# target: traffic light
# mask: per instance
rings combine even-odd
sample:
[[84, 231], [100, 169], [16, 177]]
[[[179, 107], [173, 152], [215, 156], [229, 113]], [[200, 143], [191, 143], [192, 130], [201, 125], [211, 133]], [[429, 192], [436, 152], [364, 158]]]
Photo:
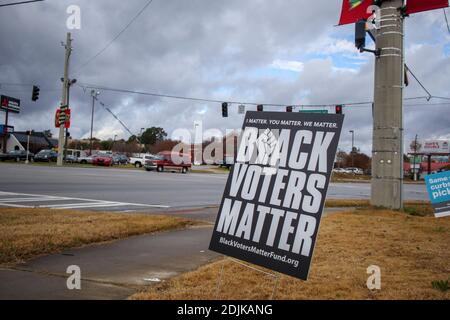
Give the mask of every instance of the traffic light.
[[336, 109], [336, 114], [343, 114], [343, 106], [341, 105], [336, 105], [335, 111]]
[[258, 113], [259, 112], [263, 112], [264, 107], [262, 106], [264, 105], [258, 105], [257, 108]]
[[356, 48], [362, 52], [365, 47], [366, 43], [366, 21], [364, 20], [359, 20], [355, 25], [355, 44]]
[[222, 105], [222, 115], [224, 118], [228, 117], [228, 103], [224, 102]]
[[286, 112], [290, 113], [293, 112], [293, 107], [291, 106], [287, 106], [286, 108]]
[[32, 97], [32, 101], [37, 101], [39, 98], [40, 88], [37, 86], [33, 86]]

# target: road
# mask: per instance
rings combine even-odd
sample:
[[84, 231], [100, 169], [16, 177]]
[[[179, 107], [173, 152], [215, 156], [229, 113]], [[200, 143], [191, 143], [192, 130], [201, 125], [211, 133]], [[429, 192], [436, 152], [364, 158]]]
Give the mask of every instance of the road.
[[[227, 178], [225, 174], [192, 173], [185, 175], [177, 173], [162, 173], [123, 169], [60, 167], [24, 165], [1, 163], [0, 168], [0, 206], [20, 207], [25, 206], [39, 206], [64, 209], [106, 209], [115, 211], [162, 209], [176, 209], [209, 206], [219, 204]], [[331, 183], [328, 194], [328, 199], [367, 199], [370, 195], [370, 183]], [[405, 185], [405, 200], [427, 200], [427, 193], [424, 185]]]

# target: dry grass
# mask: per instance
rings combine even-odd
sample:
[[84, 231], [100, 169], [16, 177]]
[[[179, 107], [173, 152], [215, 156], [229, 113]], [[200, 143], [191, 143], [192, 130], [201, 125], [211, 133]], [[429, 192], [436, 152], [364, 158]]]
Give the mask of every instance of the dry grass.
[[[436, 219], [432, 217], [419, 217], [393, 211], [365, 209], [331, 215], [324, 218], [319, 235], [309, 280], [305, 282], [281, 275], [274, 299], [450, 299], [450, 291], [442, 292], [432, 287], [433, 281], [450, 279], [450, 252], [448, 248], [450, 241], [450, 218]], [[199, 269], [150, 288], [149, 291], [131, 296], [135, 299], [270, 299], [275, 283], [273, 278], [239, 265], [229, 259], [222, 259]], [[382, 270], [382, 287], [380, 291], [371, 291], [367, 289], [366, 283], [368, 276], [365, 271], [369, 265], [378, 265]], [[224, 268], [219, 296], [217, 294], [218, 278], [222, 267]]]
[[57, 253], [65, 249], [83, 246], [89, 244], [102, 242], [125, 238], [130, 236], [155, 232], [184, 227], [194, 223], [190, 221], [179, 218], [138, 214], [120, 214], [93, 212], [71, 211], [67, 210], [61, 211], [45, 209], [2, 209], [0, 211], [0, 264], [16, 263], [39, 255]]
[[[363, 199], [330, 199], [326, 201], [325, 207], [330, 208], [358, 208], [377, 209], [370, 205], [370, 201]], [[404, 203], [404, 207], [403, 211], [408, 214], [418, 216], [434, 216], [434, 209], [430, 203], [431, 202], [419, 201], [414, 201], [407, 201]]]
[[359, 175], [348, 173], [341, 173], [333, 172], [332, 174], [331, 181], [334, 182], [348, 182], [357, 181], [364, 182], [368, 182], [371, 180], [371, 176], [365, 175]]

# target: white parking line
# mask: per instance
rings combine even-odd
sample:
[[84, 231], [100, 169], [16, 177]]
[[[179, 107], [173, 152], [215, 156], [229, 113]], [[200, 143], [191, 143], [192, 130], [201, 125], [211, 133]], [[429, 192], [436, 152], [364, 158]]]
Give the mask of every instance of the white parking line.
[[[14, 198], [0, 198], [0, 207], [3, 206], [17, 208], [39, 208], [62, 209], [73, 209], [90, 208], [113, 207], [132, 206], [137, 207], [160, 208], [171, 208], [168, 206], [156, 204], [155, 205], [149, 204], [130, 203], [122, 202], [108, 201], [82, 198], [62, 197], [44, 195], [6, 192], [0, 191], [0, 196], [18, 196]], [[29, 202], [49, 202], [50, 204], [35, 205], [25, 205], [21, 203], [28, 203]], [[69, 199], [72, 203], [51, 204], [51, 203], [57, 201], [68, 201]], [[80, 201], [75, 203], [72, 201]]]

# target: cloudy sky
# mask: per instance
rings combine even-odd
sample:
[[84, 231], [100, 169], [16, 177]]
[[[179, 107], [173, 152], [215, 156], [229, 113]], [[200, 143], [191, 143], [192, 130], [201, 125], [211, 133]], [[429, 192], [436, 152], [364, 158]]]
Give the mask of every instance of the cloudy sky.
[[[10, 118], [17, 131], [28, 129], [43, 130], [53, 128], [54, 113], [61, 100], [61, 78], [63, 74], [64, 50], [61, 44], [70, 30], [74, 40], [69, 77], [77, 79], [79, 84], [93, 84], [105, 87], [229, 101], [292, 104], [331, 104], [373, 100], [374, 57], [370, 54], [359, 54], [353, 46], [353, 26], [336, 27], [342, 0], [245, 0], [155, 0], [131, 26], [100, 55], [85, 67], [80, 68], [114, 38], [149, 0], [49, 0], [40, 3], [0, 8], [0, 93], [22, 99], [23, 112]], [[241, 127], [243, 116], [238, 114], [236, 105], [230, 106], [230, 118], [222, 119], [220, 104], [177, 100], [102, 91], [99, 97], [136, 134], [143, 127], [160, 126], [170, 133], [177, 128], [193, 129], [194, 121], [203, 121], [205, 128], [231, 129]], [[442, 10], [414, 15], [406, 20], [406, 62], [433, 95], [450, 97], [450, 37]], [[433, 100], [425, 107], [426, 100], [408, 101], [415, 106], [405, 107], [405, 136], [407, 145], [417, 133], [422, 138], [450, 138], [450, 101]], [[356, 131], [356, 145], [367, 154], [371, 152], [372, 119], [371, 107], [345, 108], [346, 118], [340, 148], [349, 151], [351, 143], [350, 129]], [[90, 93], [75, 85], [71, 90], [72, 124], [71, 135], [76, 138], [89, 137], [91, 104]], [[94, 135], [105, 140], [117, 134], [120, 138], [128, 138], [128, 134], [112, 116], [97, 105], [95, 117]], [[71, 4], [81, 7], [81, 30], [66, 29], [67, 9]], [[412, 80], [405, 92], [406, 97], [424, 96], [424, 91]], [[41, 96], [37, 103], [31, 102], [31, 84], [38, 84], [41, 88]], [[10, 84], [28, 84], [28, 86], [16, 86]], [[0, 4], [12, 1], [0, 0]]]

